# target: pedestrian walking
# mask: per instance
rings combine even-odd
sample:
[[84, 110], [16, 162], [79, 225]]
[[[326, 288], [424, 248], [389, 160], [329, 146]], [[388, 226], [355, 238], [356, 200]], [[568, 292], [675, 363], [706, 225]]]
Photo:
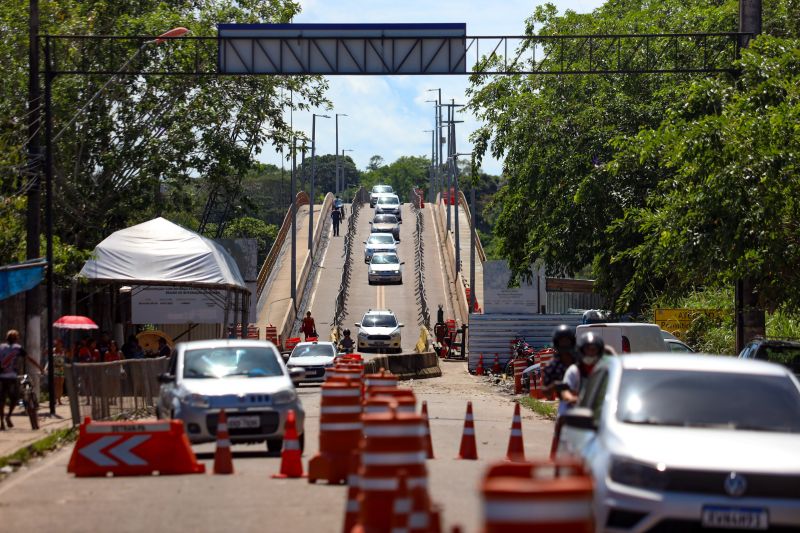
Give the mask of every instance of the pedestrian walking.
[[58, 338], [54, 342], [53, 357], [54, 391], [56, 400], [58, 405], [63, 405], [61, 399], [64, 394], [66, 351], [62, 339]]
[[[20, 343], [20, 335], [17, 330], [12, 329], [7, 332], [5, 343], [0, 344], [0, 430], [5, 430], [7, 424], [10, 429], [13, 425], [11, 418], [12, 413], [19, 400], [20, 393], [18, 377], [19, 373], [25, 373], [26, 362], [30, 362], [41, 372], [42, 368], [37, 361], [29, 357]], [[8, 414], [5, 413], [6, 401], [9, 405]]]
[[316, 329], [315, 322], [312, 316], [310, 311], [308, 311], [305, 318], [302, 321], [300, 330], [304, 335], [304, 340], [308, 341], [308, 338], [317, 338], [318, 336]]
[[339, 236], [339, 228], [342, 216], [339, 209], [332, 209], [331, 216], [333, 224], [333, 236]]

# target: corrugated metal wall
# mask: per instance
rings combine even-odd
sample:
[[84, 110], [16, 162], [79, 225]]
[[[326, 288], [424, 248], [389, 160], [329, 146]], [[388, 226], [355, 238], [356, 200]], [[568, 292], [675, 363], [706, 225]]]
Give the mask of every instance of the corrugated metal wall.
[[468, 338], [469, 370], [474, 371], [480, 355], [484, 354], [484, 366], [492, 366], [494, 358], [497, 353], [503, 368], [510, 358], [510, 341], [519, 335], [534, 347], [541, 348], [550, 345], [553, 331], [559, 324], [567, 324], [575, 326], [581, 323], [582, 315], [578, 314], [552, 314], [510, 315], [500, 314], [496, 315], [472, 314], [469, 321]]
[[604, 308], [605, 300], [602, 296], [594, 293], [584, 292], [547, 292], [547, 312], [554, 314], [563, 314], [573, 309], [579, 309], [583, 310], [592, 309], [600, 309]]

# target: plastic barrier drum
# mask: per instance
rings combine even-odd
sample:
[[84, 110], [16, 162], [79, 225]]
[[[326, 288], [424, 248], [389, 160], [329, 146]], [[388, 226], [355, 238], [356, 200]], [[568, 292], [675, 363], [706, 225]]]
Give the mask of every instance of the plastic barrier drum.
[[579, 463], [567, 460], [559, 460], [555, 462], [507, 463], [497, 464], [489, 468], [482, 487], [484, 526], [484, 533], [519, 533], [533, 531], [540, 533], [590, 533], [594, 531], [592, 508], [593, 485], [591, 479]]
[[122, 422], [92, 422], [88, 416], [80, 426], [78, 439], [73, 450], [67, 471], [79, 477], [106, 476], [110, 473], [116, 476], [150, 475], [157, 472], [161, 475], [205, 473], [205, 466], [198, 463], [185, 433], [183, 422], [179, 420]]
[[361, 415], [362, 411], [361, 400], [361, 386], [359, 381], [329, 380], [321, 386], [319, 453], [309, 462], [309, 482], [313, 483], [319, 480], [326, 480], [329, 484], [342, 483], [347, 480], [352, 451], [357, 448], [361, 438]]
[[277, 328], [271, 324], [265, 327], [265, 340], [269, 341], [278, 346], [279, 344]]

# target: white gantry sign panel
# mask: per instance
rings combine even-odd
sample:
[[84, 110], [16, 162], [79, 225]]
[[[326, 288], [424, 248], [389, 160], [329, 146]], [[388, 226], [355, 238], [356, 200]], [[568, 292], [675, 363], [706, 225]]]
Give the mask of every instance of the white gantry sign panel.
[[326, 75], [465, 74], [467, 46], [466, 24], [460, 23], [442, 24], [218, 24], [218, 71], [223, 74]]

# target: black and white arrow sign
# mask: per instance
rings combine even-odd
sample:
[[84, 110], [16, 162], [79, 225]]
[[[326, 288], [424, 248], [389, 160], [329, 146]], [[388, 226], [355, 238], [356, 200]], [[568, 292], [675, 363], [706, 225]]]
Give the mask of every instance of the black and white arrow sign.
[[[134, 435], [129, 437], [121, 436], [105, 436], [78, 451], [79, 453], [97, 465], [105, 467], [117, 466], [119, 462], [105, 454], [109, 454], [122, 463], [131, 466], [141, 466], [148, 463], [137, 455], [133, 454], [131, 450], [149, 439], [152, 435]], [[104, 448], [114, 445], [114, 446], [104, 452]], [[122, 442], [118, 443], [121, 438]]]

